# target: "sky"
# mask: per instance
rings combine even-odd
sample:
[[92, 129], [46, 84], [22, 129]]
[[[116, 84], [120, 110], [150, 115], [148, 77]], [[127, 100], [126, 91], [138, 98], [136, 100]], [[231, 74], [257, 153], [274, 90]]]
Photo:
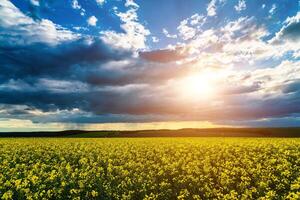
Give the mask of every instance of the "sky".
[[0, 131], [62, 130], [67, 129], [131, 129], [190, 128], [235, 126], [240, 127], [283, 127], [300, 126], [300, 0], [122, 0], [0, 0]]

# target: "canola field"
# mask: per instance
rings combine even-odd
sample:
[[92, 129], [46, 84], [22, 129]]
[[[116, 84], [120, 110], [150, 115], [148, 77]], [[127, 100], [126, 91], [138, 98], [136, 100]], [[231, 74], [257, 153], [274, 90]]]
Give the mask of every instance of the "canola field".
[[98, 139], [58, 138], [2, 139], [0, 141], [0, 199], [7, 199], [107, 199], [242, 199], [300, 199], [300, 139], [264, 138], [106, 138]]

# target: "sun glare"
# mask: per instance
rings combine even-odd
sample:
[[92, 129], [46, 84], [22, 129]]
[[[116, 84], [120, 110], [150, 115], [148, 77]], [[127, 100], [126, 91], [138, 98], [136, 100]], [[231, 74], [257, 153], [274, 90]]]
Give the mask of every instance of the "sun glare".
[[180, 81], [180, 92], [183, 96], [192, 100], [196, 100], [207, 99], [211, 98], [215, 93], [216, 92], [215, 81], [215, 77], [212, 72], [202, 72], [195, 74], [191, 75], [184, 78]]

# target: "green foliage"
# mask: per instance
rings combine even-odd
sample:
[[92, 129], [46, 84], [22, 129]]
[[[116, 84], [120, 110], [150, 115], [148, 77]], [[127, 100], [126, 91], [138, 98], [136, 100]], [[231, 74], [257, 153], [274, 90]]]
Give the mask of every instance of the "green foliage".
[[69, 138], [53, 139], [0, 139], [0, 199], [135, 199], [251, 199], [300, 199], [300, 139], [225, 138], [151, 138], [145, 139], [123, 138], [95, 139], [73, 139]]

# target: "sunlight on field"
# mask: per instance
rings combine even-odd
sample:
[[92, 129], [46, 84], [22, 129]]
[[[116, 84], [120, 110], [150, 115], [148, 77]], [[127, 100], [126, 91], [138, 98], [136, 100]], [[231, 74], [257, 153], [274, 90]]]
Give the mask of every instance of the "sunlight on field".
[[0, 198], [5, 199], [298, 199], [299, 195], [300, 175], [300, 139], [226, 138], [192, 138], [121, 139], [40, 139], [0, 139]]

